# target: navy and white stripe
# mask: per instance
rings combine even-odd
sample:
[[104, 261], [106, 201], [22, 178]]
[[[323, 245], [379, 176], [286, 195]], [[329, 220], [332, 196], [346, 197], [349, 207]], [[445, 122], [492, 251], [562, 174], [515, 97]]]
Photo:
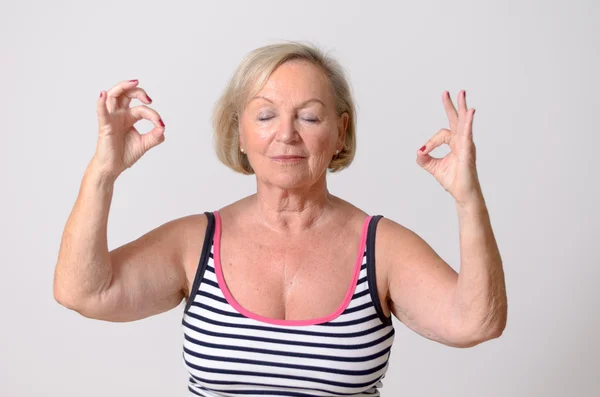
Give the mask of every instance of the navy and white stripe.
[[368, 230], [362, 263], [350, 302], [342, 313], [328, 322], [304, 325], [277, 325], [246, 316], [229, 304], [215, 274], [215, 238], [213, 213], [206, 213], [210, 220], [194, 285], [183, 314], [183, 361], [189, 373], [188, 389], [191, 395], [216, 397], [253, 396], [291, 396], [295, 397], [324, 396], [378, 396], [386, 373], [394, 337], [394, 330], [391, 319], [383, 314], [376, 290], [373, 249], [376, 224], [380, 216], [368, 218]]

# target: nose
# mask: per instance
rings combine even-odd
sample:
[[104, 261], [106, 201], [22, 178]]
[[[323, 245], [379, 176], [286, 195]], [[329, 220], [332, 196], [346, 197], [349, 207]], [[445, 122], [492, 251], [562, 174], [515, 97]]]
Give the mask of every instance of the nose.
[[282, 115], [280, 118], [280, 122], [277, 131], [276, 136], [276, 140], [283, 143], [291, 143], [297, 140], [297, 132], [295, 126], [295, 115]]

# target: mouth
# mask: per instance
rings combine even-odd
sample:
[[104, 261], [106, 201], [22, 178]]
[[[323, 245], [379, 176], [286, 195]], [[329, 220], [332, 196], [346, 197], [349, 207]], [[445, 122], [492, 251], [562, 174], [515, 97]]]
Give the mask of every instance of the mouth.
[[297, 164], [301, 162], [306, 158], [302, 156], [288, 155], [283, 155], [281, 156], [275, 156], [271, 157], [272, 160], [277, 163], [284, 164]]
[[303, 156], [293, 155], [282, 155], [280, 156], [273, 156], [272, 159], [277, 160], [285, 160], [300, 159], [304, 158]]

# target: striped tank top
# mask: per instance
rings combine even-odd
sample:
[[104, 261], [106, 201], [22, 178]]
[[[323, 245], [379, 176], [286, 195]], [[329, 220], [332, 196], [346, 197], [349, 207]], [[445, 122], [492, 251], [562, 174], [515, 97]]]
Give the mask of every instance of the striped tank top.
[[237, 303], [227, 288], [221, 269], [220, 254], [221, 222], [219, 213], [206, 212], [208, 224], [198, 267], [190, 294], [183, 313], [183, 361], [188, 373], [188, 385], [189, 396], [229, 397], [262, 395], [303, 397], [318, 396], [379, 396], [388, 365], [395, 333], [391, 317], [383, 313], [376, 289], [374, 245], [376, 226], [381, 215], [367, 217], [363, 225], [361, 241], [351, 283], [342, 303], [334, 313], [324, 317], [306, 320], [281, 320], [264, 317], [246, 310]]

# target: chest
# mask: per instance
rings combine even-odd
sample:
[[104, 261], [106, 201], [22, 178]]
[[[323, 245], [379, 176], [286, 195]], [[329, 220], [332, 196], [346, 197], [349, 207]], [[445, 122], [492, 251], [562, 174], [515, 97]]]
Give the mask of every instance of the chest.
[[[363, 224], [359, 223], [343, 229], [314, 231], [311, 235], [278, 237], [263, 231], [239, 228], [220, 228], [220, 233], [215, 235], [221, 274], [225, 287], [238, 304], [248, 311], [268, 318], [288, 320], [303, 320], [324, 317], [334, 313], [342, 304], [349, 289], [353, 288], [353, 278], [357, 269], [364, 261], [364, 245], [366, 241]], [[387, 289], [385, 283], [385, 273], [380, 270], [376, 275], [379, 296], [385, 313], [390, 314], [385, 300]]]
[[219, 248], [220, 269], [228, 291], [240, 305], [249, 311], [265, 317], [290, 320], [302, 320], [327, 316], [339, 307], [351, 285], [359, 254], [360, 236], [347, 235], [333, 241], [320, 238], [298, 240], [262, 239], [255, 236], [251, 239], [245, 238], [234, 233], [228, 234], [224, 233], [220, 241]]

